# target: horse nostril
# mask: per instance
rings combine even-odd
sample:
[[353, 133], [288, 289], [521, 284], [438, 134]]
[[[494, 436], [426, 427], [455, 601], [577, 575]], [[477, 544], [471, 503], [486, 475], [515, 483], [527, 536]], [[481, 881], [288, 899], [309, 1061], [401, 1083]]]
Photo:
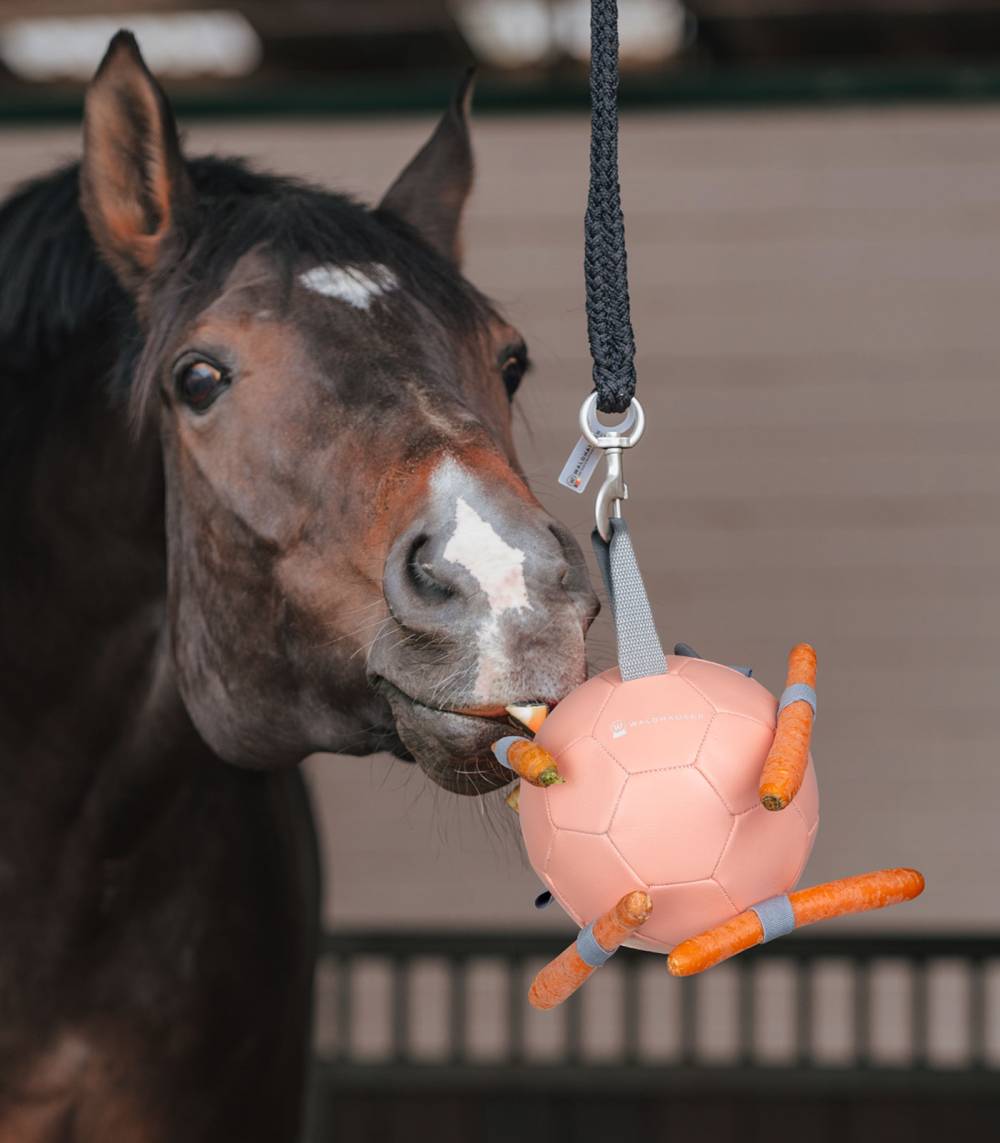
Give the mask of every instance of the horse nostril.
[[553, 522], [549, 522], [548, 530], [558, 543], [562, 559], [562, 565], [558, 575], [559, 586], [567, 590], [571, 590], [580, 570], [584, 566], [582, 555], [570, 533]]
[[407, 576], [413, 588], [422, 596], [429, 599], [442, 601], [450, 599], [456, 594], [455, 587], [442, 581], [435, 572], [434, 565], [427, 550], [430, 539], [428, 535], [419, 535], [414, 540], [410, 547], [406, 562]]

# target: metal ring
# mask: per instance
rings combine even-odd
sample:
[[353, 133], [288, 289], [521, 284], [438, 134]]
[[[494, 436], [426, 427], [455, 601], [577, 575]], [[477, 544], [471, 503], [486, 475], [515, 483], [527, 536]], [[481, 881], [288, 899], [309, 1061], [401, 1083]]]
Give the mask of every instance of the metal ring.
[[589, 394], [580, 409], [579, 422], [583, 435], [592, 446], [603, 449], [614, 448], [629, 448], [638, 443], [644, 431], [645, 419], [642, 407], [638, 400], [633, 397], [622, 421], [612, 426], [603, 425], [597, 418], [598, 393]]

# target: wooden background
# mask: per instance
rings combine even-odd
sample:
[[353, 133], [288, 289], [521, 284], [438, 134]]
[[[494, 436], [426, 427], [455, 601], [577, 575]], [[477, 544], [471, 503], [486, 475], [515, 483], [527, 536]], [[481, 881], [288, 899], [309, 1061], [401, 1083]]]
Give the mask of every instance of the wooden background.
[[[805, 638], [819, 647], [821, 712], [815, 740], [825, 819], [805, 880], [814, 881], [885, 864], [916, 864], [928, 875], [923, 901], [853, 925], [980, 928], [998, 925], [995, 870], [1000, 862], [997, 683], [1000, 679], [1000, 386], [997, 379], [1000, 279], [1000, 109], [829, 111], [626, 116], [622, 157], [642, 398], [649, 417], [647, 438], [627, 463], [634, 498], [628, 512], [665, 641], [688, 640], [709, 657], [752, 664], [762, 682], [780, 688], [786, 647]], [[588, 124], [575, 116], [486, 119], [475, 127], [480, 176], [467, 230], [468, 272], [521, 325], [537, 365], [520, 403], [522, 457], [543, 499], [586, 540], [592, 503], [556, 488], [555, 476], [574, 439], [576, 409], [589, 387], [580, 263]], [[414, 768], [389, 761], [323, 757], [308, 763], [327, 849], [327, 921], [399, 927], [422, 921], [468, 926], [569, 925], [555, 910], [537, 915], [530, 905], [537, 887], [503, 804], [458, 799], [432, 788]], [[245, 154], [276, 170], [295, 171], [371, 198], [383, 189], [430, 129], [428, 119], [391, 121], [198, 123], [189, 130], [189, 150]], [[78, 151], [77, 130], [25, 128], [0, 132], [0, 190]], [[610, 631], [604, 618], [593, 642], [596, 665], [610, 661]]]

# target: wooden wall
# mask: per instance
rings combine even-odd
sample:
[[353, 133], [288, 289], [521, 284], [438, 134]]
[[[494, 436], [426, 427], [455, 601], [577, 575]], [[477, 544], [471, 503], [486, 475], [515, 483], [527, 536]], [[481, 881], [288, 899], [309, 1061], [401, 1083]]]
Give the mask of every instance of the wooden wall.
[[[627, 465], [634, 496], [629, 515], [665, 640], [685, 639], [713, 658], [753, 664], [764, 683], [780, 687], [786, 647], [807, 638], [820, 649], [820, 712], [816, 741], [825, 819], [807, 876], [811, 881], [883, 864], [913, 863], [927, 872], [929, 889], [921, 903], [856, 925], [996, 927], [995, 869], [1000, 861], [1000, 713], [1000, 449], [1000, 108], [627, 116], [623, 129], [623, 172], [643, 400], [649, 415], [648, 436]], [[537, 364], [520, 404], [522, 456], [542, 498], [585, 539], [591, 502], [556, 489], [555, 476], [573, 440], [577, 406], [590, 385], [579, 265], [587, 127], [582, 117], [484, 120], [476, 126], [480, 178], [468, 225], [469, 274], [522, 326]], [[317, 758], [308, 764], [325, 833], [330, 922], [564, 925], [554, 912], [537, 916], [529, 905], [536, 886], [503, 806], [464, 802], [430, 788], [415, 769], [383, 760]], [[198, 124], [189, 131], [190, 148], [249, 154], [273, 169], [294, 170], [370, 196], [386, 185], [428, 131], [428, 120]], [[77, 151], [77, 131], [25, 128], [0, 134], [0, 182], [6, 185]], [[593, 657], [607, 664], [611, 638], [602, 620]]]

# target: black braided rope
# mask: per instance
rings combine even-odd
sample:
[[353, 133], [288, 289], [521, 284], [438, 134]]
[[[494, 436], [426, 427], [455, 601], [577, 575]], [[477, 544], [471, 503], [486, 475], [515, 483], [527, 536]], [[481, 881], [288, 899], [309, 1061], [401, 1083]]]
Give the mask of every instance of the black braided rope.
[[590, 89], [592, 112], [589, 191], [585, 222], [585, 252], [584, 261], [588, 334], [599, 410], [612, 414], [626, 411], [636, 387], [634, 332], [631, 325], [627, 273], [627, 261], [618, 169], [618, 41], [617, 0], [592, 0]]

